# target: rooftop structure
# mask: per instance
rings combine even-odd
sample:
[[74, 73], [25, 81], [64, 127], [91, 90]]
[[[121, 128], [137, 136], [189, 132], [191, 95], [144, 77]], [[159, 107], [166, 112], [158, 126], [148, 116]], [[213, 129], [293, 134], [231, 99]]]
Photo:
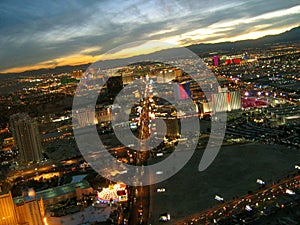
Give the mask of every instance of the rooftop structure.
[[[76, 197], [79, 199], [81, 198], [82, 194], [87, 194], [93, 192], [93, 188], [91, 187], [87, 181], [83, 180], [83, 181], [75, 183], [71, 183], [66, 185], [60, 186], [53, 188], [48, 189], [41, 191], [36, 192], [36, 198], [39, 199], [43, 199], [46, 206], [52, 204], [65, 200], [69, 198]], [[24, 197], [22, 196], [18, 196], [20, 197], [15, 197], [14, 200], [15, 204], [17, 204], [23, 201]]]

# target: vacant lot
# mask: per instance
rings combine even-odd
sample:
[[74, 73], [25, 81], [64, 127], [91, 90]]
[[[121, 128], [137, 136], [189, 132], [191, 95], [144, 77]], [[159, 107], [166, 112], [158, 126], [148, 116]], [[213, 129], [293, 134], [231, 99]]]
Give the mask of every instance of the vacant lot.
[[[300, 162], [300, 150], [290, 149], [284, 146], [272, 145], [265, 145], [254, 143], [241, 145], [223, 146], [213, 164], [204, 172], [198, 172], [198, 167], [203, 151], [196, 151], [194, 155], [187, 165], [178, 173], [165, 182], [153, 185], [151, 193], [151, 207], [152, 225], [157, 223], [159, 214], [163, 213], [167, 211], [171, 214], [173, 220], [187, 216], [191, 214], [199, 212], [219, 203], [213, 198], [216, 193], [223, 197], [226, 201], [238, 196], [246, 195], [249, 190], [256, 191], [259, 187], [255, 179], [260, 178], [268, 183], [271, 183], [287, 176], [289, 173], [294, 171], [294, 165]], [[164, 187], [167, 191], [163, 193], [155, 192], [156, 188]]]

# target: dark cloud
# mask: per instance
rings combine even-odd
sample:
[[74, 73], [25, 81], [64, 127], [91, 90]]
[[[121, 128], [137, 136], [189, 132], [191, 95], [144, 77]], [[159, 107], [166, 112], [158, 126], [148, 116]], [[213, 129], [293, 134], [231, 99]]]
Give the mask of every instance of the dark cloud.
[[[20, 0], [16, 1], [0, 1], [0, 8], [0, 52], [1, 70], [32, 65], [79, 53], [85, 49], [95, 47], [100, 47], [101, 51], [94, 51], [82, 53], [86, 55], [99, 55], [121, 44], [148, 39], [160, 39], [177, 36], [198, 29], [208, 29], [211, 25], [225, 21], [234, 21], [243, 18], [252, 18], [273, 11], [290, 8], [299, 4], [298, 0], [284, 1], [263, 1], [259, 0], [239, 1], [216, 0], [202, 1], [197, 0], [189, 1], [180, 0], [176, 1], [157, 0], [153, 1], [144, 1], [140, 0], [126, 1], [58, 0], [47, 1], [43, 0]], [[203, 35], [203, 40], [213, 40], [225, 36], [236, 36], [256, 29], [274, 29], [297, 23], [299, 16], [299, 11], [298, 14], [277, 18], [272, 18], [260, 20], [249, 23], [244, 23], [234, 26], [232, 30], [221, 30], [209, 35]], [[186, 44], [198, 42], [188, 37], [180, 42]]]

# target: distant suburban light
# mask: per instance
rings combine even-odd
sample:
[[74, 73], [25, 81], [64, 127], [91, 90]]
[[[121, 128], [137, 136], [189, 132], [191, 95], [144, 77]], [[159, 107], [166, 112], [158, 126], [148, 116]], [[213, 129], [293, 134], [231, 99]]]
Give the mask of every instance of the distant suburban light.
[[299, 169], [300, 171], [300, 166], [299, 165], [295, 165], [295, 169]]
[[157, 188], [157, 192], [165, 192], [165, 188]]
[[257, 179], [256, 183], [257, 181], [257, 183], [262, 185], [266, 183], [260, 179]]
[[295, 195], [295, 192], [289, 189], [286, 189], [286, 194], [293, 195]]
[[218, 201], [223, 201], [225, 200], [221, 197], [217, 195], [216, 194], [214, 199]]
[[246, 205], [245, 210], [250, 211], [252, 211], [252, 208], [248, 205]]
[[170, 214], [167, 214], [167, 219], [170, 220]]
[[171, 217], [170, 218], [170, 214], [166, 213], [161, 215], [160, 214], [160, 219], [158, 220], [165, 222], [170, 221]]

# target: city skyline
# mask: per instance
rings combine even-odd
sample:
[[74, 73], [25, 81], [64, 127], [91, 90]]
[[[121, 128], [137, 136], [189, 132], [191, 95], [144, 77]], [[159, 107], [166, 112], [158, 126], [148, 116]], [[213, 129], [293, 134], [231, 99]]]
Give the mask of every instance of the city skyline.
[[271, 4], [267, 1], [224, 1], [213, 0], [209, 1], [178, 1], [171, 3], [164, 1], [139, 1], [113, 2], [105, 1], [101, 2], [93, 1], [88, 2], [84, 1], [60, 2], [56, 1], [46, 2], [27, 2], [21, 1], [17, 3], [4, 2], [0, 3], [0, 10], [1, 50], [0, 57], [2, 64], [0, 72], [21, 72], [27, 70], [46, 68], [52, 68], [65, 65], [75, 65], [94, 62], [98, 60], [120, 58], [162, 49], [162, 46], [155, 46], [150, 48], [146, 46], [134, 46], [112, 54], [103, 55], [109, 50], [127, 43], [144, 40], [148, 41], [152, 40], [165, 41], [176, 46], [183, 46], [201, 43], [214, 43], [254, 39], [269, 35], [273, 35], [285, 32], [300, 25], [299, 21], [300, 7], [298, 1], [281, 2], [277, 1]]
[[[229, 44], [227, 48], [211, 44], [200, 60], [180, 53], [184, 48], [175, 49], [123, 60], [128, 62], [134, 59], [151, 58], [156, 54], [171, 56], [171, 60], [163, 62], [149, 60], [122, 65], [114, 63], [122, 60], [114, 60], [110, 68], [107, 62], [98, 62], [88, 69], [88, 77], [81, 79], [85, 67], [61, 67], [51, 71], [40, 70], [13, 75], [4, 75], [1, 83], [0, 158], [0, 202], [3, 206], [0, 215], [0, 225], [17, 224], [40, 225], [107, 224], [121, 225], [130, 224], [157, 224], [161, 221], [173, 224], [251, 224], [262, 225], [288, 221], [295, 225], [300, 219], [299, 207], [300, 199], [300, 127], [299, 58], [300, 52], [296, 29], [285, 34], [253, 41], [239, 43]], [[106, 75], [112, 75], [104, 85]], [[196, 50], [205, 45], [195, 45]]]

